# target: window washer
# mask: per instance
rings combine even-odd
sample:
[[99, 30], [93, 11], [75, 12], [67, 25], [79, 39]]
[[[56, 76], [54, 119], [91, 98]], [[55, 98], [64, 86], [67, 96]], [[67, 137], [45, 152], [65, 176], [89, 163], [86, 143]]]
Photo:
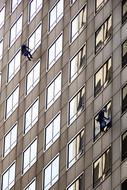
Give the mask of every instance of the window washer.
[[30, 62], [32, 58], [33, 58], [30, 52], [30, 51], [29, 47], [24, 44], [21, 46], [21, 51], [22, 55], [23, 55], [28, 58], [28, 59]]
[[107, 124], [106, 120], [109, 121], [109, 118], [107, 118], [104, 116], [105, 108], [103, 108], [99, 113], [97, 120], [99, 122], [100, 126], [100, 131], [104, 132], [104, 128], [108, 125]]

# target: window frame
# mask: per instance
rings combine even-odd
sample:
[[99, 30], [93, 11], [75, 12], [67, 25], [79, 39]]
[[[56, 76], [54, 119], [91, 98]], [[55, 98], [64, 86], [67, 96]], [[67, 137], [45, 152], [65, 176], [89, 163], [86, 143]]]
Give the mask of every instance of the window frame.
[[[35, 63], [30, 70], [30, 72], [29, 70], [27, 74], [26, 75], [26, 86], [25, 90], [26, 92], [26, 96], [28, 96], [39, 83], [40, 79], [41, 69], [41, 60], [40, 59], [36, 62]], [[35, 67], [39, 64], [39, 76], [37, 80], [33, 83], [30, 84], [32, 84], [30, 88], [28, 90], [27, 87], [28, 86], [27, 83], [28, 75], [33, 71], [32, 77], [33, 75], [34, 77], [34, 71]], [[34, 78], [32, 78], [32, 83], [34, 80]]]
[[84, 177], [84, 171], [82, 172], [69, 184], [66, 188], [66, 190], [70, 190], [69, 189], [78, 179], [82, 177], [83, 179]]
[[[113, 17], [111, 13], [104, 21], [97, 29], [96, 31], [95, 29], [95, 55], [96, 55], [103, 49], [106, 44], [107, 46], [107, 43], [111, 40], [113, 33], [112, 35], [113, 27], [112, 29], [113, 25], [113, 18], [112, 17]], [[111, 34], [108, 38], [104, 39], [104, 25], [110, 20], [110, 16], [111, 18]], [[98, 30], [99, 32], [102, 27], [102, 31], [103, 35], [102, 37], [103, 39], [101, 47], [100, 46], [97, 50], [97, 43], [96, 45], [97, 40], [97, 36]]]
[[[24, 132], [23, 132], [25, 136], [30, 130], [31, 130], [38, 121], [39, 117], [39, 109], [40, 103], [39, 96], [29, 105], [31, 106], [27, 106], [29, 107], [25, 110], [24, 115], [24, 127], [22, 128], [24, 128]], [[37, 118], [38, 118], [36, 122], [33, 124], [31, 124], [33, 125], [29, 128], [27, 127], [26, 129], [25, 126], [26, 118], [26, 114], [29, 110], [33, 108], [33, 106], [38, 100], [38, 114]], [[25, 130], [27, 131], [25, 133]], [[31, 122], [33, 123], [33, 121]], [[28, 128], [28, 130], [26, 130], [27, 129]], [[33, 114], [33, 111], [32, 112]]]
[[[30, 18], [31, 5], [30, 7], [31, 4], [34, 0], [30, 0], [30, 2], [28, 4], [28, 19], [29, 17], [28, 21], [29, 19], [28, 23], [32, 22], [32, 21], [37, 15], [40, 11], [43, 6], [43, 0], [42, 1], [41, 7], [40, 5], [38, 9], [36, 9], [36, 10], [32, 16], [32, 18]], [[37, 1], [39, 0], [35, 0], [36, 1], [36, 7], [37, 5]]]
[[[99, 110], [95, 115], [94, 118], [94, 123], [93, 134], [93, 138], [94, 142], [98, 140], [101, 136], [107, 132], [112, 126], [112, 100], [111, 99], [100, 109]], [[98, 115], [101, 110], [109, 105], [110, 103], [111, 105], [111, 121], [109, 122], [111, 126], [110, 127], [110, 128], [107, 128], [107, 124], [106, 126], [106, 130], [103, 132], [99, 131], [99, 134], [98, 132], [96, 136], [95, 133], [95, 129], [96, 131], [95, 126], [95, 119]]]
[[[69, 36], [69, 43], [70, 45], [77, 39], [84, 29], [85, 27], [86, 29], [87, 23], [87, 3], [85, 3], [81, 8], [76, 14], [77, 15], [74, 15], [72, 19], [70, 21]], [[85, 11], [86, 9], [86, 23], [84, 24], [83, 25], [80, 29], [78, 26], [78, 30], [72, 38], [72, 24], [73, 22], [76, 18], [77, 16], [78, 20], [79, 20], [79, 16], [82, 11]], [[78, 22], [79, 25], [79, 21]], [[76, 35], [77, 33], [77, 37]]]
[[10, 4], [11, 8], [11, 13], [13, 13], [20, 4], [22, 1], [23, 0], [18, 0], [18, 2], [17, 2], [15, 7], [13, 9], [12, 5], [12, 1], [14, 0], [11, 0], [11, 6]]
[[16, 147], [17, 141], [17, 136], [16, 138], [15, 145], [11, 147], [10, 145], [9, 150], [9, 151], [6, 155], [5, 152], [6, 154], [5, 149], [5, 138], [13, 129], [15, 126], [17, 128], [16, 131], [17, 132], [16, 137], [18, 134], [18, 123], [17, 120], [5, 134], [3, 138], [3, 145], [4, 143], [2, 154], [3, 159], [4, 158]]
[[[121, 59], [122, 65], [121, 63], [122, 67], [123, 68], [127, 66], [127, 63], [126, 64], [125, 61], [123, 58], [124, 58], [123, 53], [123, 47], [126, 42], [127, 45], [127, 39], [125, 39], [122, 43], [121, 48], [122, 54], [122, 59], [121, 57], [122, 61]], [[127, 62], [127, 60], [126, 58], [126, 62]], [[127, 52], [126, 53], [127, 55]]]
[[126, 147], [126, 151], [123, 155], [123, 137], [126, 133], [126, 139], [127, 137], [127, 130], [126, 130], [122, 133], [121, 138], [121, 161], [123, 162], [127, 160], [127, 149]]
[[30, 190], [28, 189], [31, 184], [35, 181], [35, 190], [36, 190], [36, 177], [35, 177], [22, 189], [24, 190], [28, 190], [26, 189]]
[[[86, 89], [84, 84], [81, 88], [80, 86], [80, 89], [69, 99], [68, 104], [68, 113], [67, 111], [68, 115], [68, 128], [71, 124], [72, 126], [72, 124], [81, 114], [85, 109], [85, 99]], [[70, 103], [77, 95], [78, 97], [78, 95], [84, 88], [84, 97], [83, 110], [82, 108], [81, 113], [77, 114], [78, 112], [74, 115], [76, 115], [76, 117], [73, 121], [72, 119], [72, 122], [70, 122]], [[75, 116], [71, 117], [74, 118], [74, 117]]]
[[[14, 165], [15, 165], [15, 170], [14, 179], [14, 183], [11, 187], [11, 188], [15, 185], [16, 177], [16, 160], [15, 160], [5, 169], [6, 170], [2, 172], [1, 177], [1, 190], [5, 190], [7, 189], [3, 189], [3, 177], [5, 173], [9, 172], [10, 168]], [[10, 185], [10, 184], [9, 183], [9, 185]]]
[[[94, 160], [92, 165], [93, 169], [93, 188], [95, 188], [99, 186], [106, 178], [108, 178], [109, 175], [111, 175], [112, 169], [112, 163], [111, 165], [112, 159], [112, 149], [111, 144], [110, 147], [109, 145], [107, 149], [106, 147], [106, 150], [97, 157], [96, 160]], [[103, 171], [103, 167], [101, 170], [102, 176], [100, 177], [100, 181], [98, 182], [97, 180], [95, 184], [94, 177], [94, 173], [95, 167], [94, 169], [94, 164], [101, 159], [102, 159], [101, 163], [102, 161], [101, 165], [103, 165], [103, 157], [109, 150], [110, 152], [111, 162], [109, 162], [109, 165], [110, 169], [106, 175], [104, 176], [105, 173]]]
[[[37, 135], [27, 146], [22, 152], [22, 175], [26, 174], [37, 161], [38, 153], [38, 140]], [[24, 169], [24, 153], [29, 149], [30, 149], [29, 154], [30, 156], [31, 152], [31, 147], [36, 141], [36, 157], [34, 159], [36, 158], [36, 161], [35, 159], [34, 163], [32, 163], [32, 166], [31, 163], [32, 162], [33, 162], [33, 159], [31, 162], [31, 160], [28, 161], [30, 161]]]
[[[60, 157], [59, 153], [54, 157], [53, 157], [51, 161], [43, 168], [42, 177], [43, 175], [43, 190], [45, 190], [45, 172], [46, 168], [47, 168], [51, 165], [51, 179], [52, 181], [52, 165], [51, 164], [56, 160], [58, 156], [59, 161], [58, 166], [58, 177], [57, 181], [54, 182], [56, 183], [51, 184], [52, 185], [48, 188], [52, 188], [58, 181], [60, 177]], [[49, 182], [51, 183], [53, 181]]]
[[[55, 4], [52, 6], [48, 13], [48, 32], [51, 32], [61, 20], [63, 18], [64, 12], [64, 0], [56, 0]], [[61, 17], [61, 14], [59, 19], [59, 17], [57, 18], [56, 19], [55, 23], [51, 28], [50, 30], [50, 14], [56, 6], [56, 13], [55, 13], [57, 16], [57, 6], [60, 1], [63, 1], [63, 12]]]
[[[5, 117], [4, 117], [6, 121], [12, 114], [13, 114], [18, 107], [19, 106], [19, 102], [20, 92], [19, 83], [13, 90], [6, 98], [5, 103]], [[12, 96], [17, 89], [18, 89], [18, 100], [16, 108], [14, 105], [15, 109], [12, 109], [11, 115], [10, 113], [8, 117], [6, 111], [7, 113], [7, 102], [8, 100], [11, 96], [14, 97]], [[14, 101], [13, 99], [12, 102]], [[13, 107], [12, 106], [12, 108], [13, 108]]]
[[[62, 71], [60, 71], [52, 80], [47, 86], [46, 89], [45, 93], [46, 91], [46, 97], [45, 95], [46, 99], [46, 106], [45, 104], [46, 111], [58, 100], [61, 95], [62, 87]], [[55, 88], [55, 83], [56, 79], [61, 75], [61, 87], [60, 85], [61, 88], [59, 92], [54, 96], [54, 91], [56, 90], [54, 90], [56, 87]], [[53, 84], [53, 98], [48, 104], [48, 88]], [[52, 105], [51, 103], [52, 101]], [[49, 107], [48, 105], [49, 103]], [[56, 97], [58, 98], [55, 98]]]
[[[68, 170], [75, 165], [76, 162], [84, 155], [85, 151], [85, 144], [84, 140], [82, 146], [84, 147], [81, 148], [82, 152], [80, 152], [74, 156], [72, 160], [69, 162], [69, 145], [76, 140], [76, 145], [75, 143], [76, 147], [76, 153], [77, 151], [77, 145], [78, 147], [77, 142], [77, 138], [82, 136], [81, 135], [83, 132], [83, 141], [85, 137], [85, 129], [84, 131], [85, 128], [84, 127], [67, 143], [66, 149], [66, 153], [67, 157], [66, 155], [67, 161], [66, 159], [66, 164], [67, 168], [66, 166], [67, 170]], [[74, 163], [71, 164], [71, 166], [69, 166], [69, 163], [73, 162], [74, 158], [75, 159]]]
[[[45, 127], [44, 130], [44, 152], [48, 150], [59, 138], [61, 129], [61, 111], [59, 111], [52, 119]], [[52, 138], [52, 144], [46, 148], [46, 147], [49, 143], [46, 145], [46, 128], [48, 128], [54, 121], [57, 117], [60, 117], [60, 129], [59, 133], [56, 134], [58, 135], [57, 139], [53, 140], [56, 136], [55, 134], [55, 137]], [[54, 127], [54, 126], [53, 125], [53, 127]], [[53, 129], [52, 130], [53, 132]]]
[[122, 185], [123, 187], [124, 182], [125, 183], [127, 184], [127, 178], [125, 179], [123, 179], [125, 180], [121, 182], [121, 190], [123, 190]]
[[122, 25], [126, 23], [127, 21], [127, 14], [125, 19], [123, 16], [125, 16], [123, 14], [123, 10], [124, 2], [126, 5], [127, 1], [127, 0], [122, 0], [121, 5], [122, 9], [121, 7], [122, 11], [121, 12], [122, 17], [121, 15], [122, 21]]
[[[9, 30], [9, 48], [10, 48], [14, 45], [17, 40], [21, 35], [23, 30], [23, 13], [21, 13], [11, 26]], [[13, 27], [16, 27], [15, 33], [16, 33], [15, 37], [11, 40], [11, 32]], [[17, 32], [18, 24], [17, 24], [20, 19], [21, 19], [21, 24], [22, 22], [21, 26], [21, 30], [17, 35]]]
[[98, 8], [97, 5], [97, 0], [95, 0], [95, 13], [98, 13], [105, 5], [109, 0], [102, 0], [102, 2], [99, 6]]

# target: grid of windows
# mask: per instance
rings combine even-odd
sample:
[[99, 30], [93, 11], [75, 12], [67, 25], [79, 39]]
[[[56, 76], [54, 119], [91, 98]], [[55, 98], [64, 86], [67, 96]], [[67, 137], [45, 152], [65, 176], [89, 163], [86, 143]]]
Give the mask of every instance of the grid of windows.
[[86, 62], [86, 46], [87, 45], [83, 46], [79, 52], [71, 59], [70, 64], [70, 82], [72, 82], [77, 76], [81, 71]]
[[94, 162], [93, 167], [93, 177], [94, 187], [98, 185], [101, 181], [103, 181], [106, 177], [111, 171], [111, 148], [109, 148], [99, 159]]
[[32, 143], [23, 153], [23, 174], [36, 162], [37, 158], [37, 139], [33, 142]]
[[17, 142], [17, 125], [16, 123], [6, 135], [5, 134], [4, 141], [4, 151], [3, 156], [5, 157], [15, 146]]
[[7, 99], [6, 102], [6, 119], [13, 113], [18, 106], [19, 98], [19, 87], [17, 87]]
[[122, 0], [122, 23], [125, 23], [127, 19], [127, 0]]
[[37, 63], [27, 75], [26, 78], [26, 94], [28, 95], [32, 90], [38, 83], [40, 78], [40, 61], [37, 62]]
[[53, 29], [63, 16], [64, 5], [64, 1], [63, 0], [59, 0], [57, 3], [52, 9], [49, 13], [49, 31], [51, 31]]
[[122, 66], [123, 68], [126, 64], [127, 66], [127, 39], [122, 45]]
[[75, 15], [77, 16], [71, 21], [71, 31], [70, 38], [70, 42], [72, 42], [76, 39], [83, 29], [86, 24], [86, 6], [84, 6], [84, 8], [77, 14], [79, 15]]
[[38, 48], [41, 43], [41, 34], [42, 26], [41, 23], [29, 38], [28, 41], [28, 45], [31, 50], [31, 54], [33, 54], [37, 48]]
[[59, 156], [57, 156], [44, 170], [44, 190], [46, 190], [50, 189], [51, 186], [55, 184], [59, 177]]
[[20, 35], [21, 35], [22, 31], [22, 14], [18, 19], [13, 25], [10, 30], [10, 45], [11, 47]]
[[25, 124], [24, 128], [25, 132], [24, 130], [25, 134], [26, 134], [38, 120], [39, 105], [39, 99], [38, 99], [32, 104], [34, 105], [30, 106], [30, 108], [26, 111], [25, 116]]
[[46, 98], [47, 96], [46, 108], [48, 109], [56, 100], [60, 95], [61, 93], [61, 72], [53, 81], [47, 88], [47, 94]]
[[67, 189], [68, 190], [83, 190], [83, 189], [84, 185], [83, 187], [84, 181], [84, 176], [82, 173]]
[[5, 7], [3, 7], [0, 11], [0, 19], [1, 17], [0, 22], [0, 30], [4, 24], [5, 18]]
[[122, 89], [122, 113], [126, 111], [127, 109], [127, 85], [125, 85]]
[[[106, 132], [108, 128], [110, 128], [112, 124], [111, 122], [112, 118], [111, 115], [112, 107], [111, 100], [109, 103], [104, 106], [102, 110], [104, 110], [104, 116], [105, 120], [106, 124], [105, 122], [104, 132]], [[100, 112], [95, 116], [94, 121], [94, 139], [97, 139], [101, 134], [101, 129], [100, 122], [98, 122], [98, 119]]]
[[52, 121], [45, 129], [45, 149], [47, 150], [58, 138], [60, 134], [60, 114], [58, 114]]
[[103, 5], [104, 7], [104, 4], [109, 0], [95, 0], [96, 4], [95, 2], [96, 6], [96, 11], [98, 11]]
[[43, 0], [31, 0], [29, 4], [29, 21], [33, 21], [31, 20], [35, 17], [42, 7]]
[[67, 157], [68, 155], [67, 162], [67, 167], [69, 168], [80, 158], [84, 151], [84, 131], [80, 132], [68, 145], [68, 153]]
[[1, 40], [0, 43], [0, 61], [2, 59], [3, 53], [3, 40]]
[[23, 190], [35, 190], [36, 186], [36, 181], [34, 180]]
[[10, 166], [2, 176], [2, 190], [7, 190], [12, 189], [10, 188], [14, 185], [15, 181], [15, 164], [16, 166], [15, 162], [14, 164]]
[[69, 124], [71, 124], [83, 110], [84, 108], [85, 93], [85, 87], [84, 87], [70, 100], [69, 105]]
[[15, 10], [22, 0], [12, 0], [11, 3], [11, 8], [12, 12]]
[[122, 161], [126, 159], [127, 157], [127, 130], [122, 136]]
[[95, 42], [96, 40], [95, 45], [95, 53], [97, 53], [107, 42], [110, 38], [112, 34], [112, 16], [108, 17], [108, 18], [101, 27], [98, 27], [100, 28], [96, 31], [95, 36]]
[[8, 72], [7, 81], [9, 82], [16, 74], [19, 70], [20, 69], [21, 55], [21, 51], [18, 51], [16, 54], [9, 63], [8, 66]]
[[63, 35], [61, 34], [51, 46], [48, 50], [48, 69], [50, 69], [60, 57], [62, 54], [62, 47]]
[[94, 77], [94, 96], [95, 96], [103, 89], [108, 85], [112, 78], [112, 59], [110, 58], [97, 72]]

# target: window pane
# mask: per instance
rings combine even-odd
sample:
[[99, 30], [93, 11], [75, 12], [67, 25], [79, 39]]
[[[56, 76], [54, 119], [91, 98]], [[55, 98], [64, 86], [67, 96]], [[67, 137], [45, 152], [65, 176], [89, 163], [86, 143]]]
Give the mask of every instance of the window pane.
[[110, 16], [106, 22], [104, 24], [104, 42], [106, 43], [109, 39], [111, 37], [112, 31], [112, 16]]
[[125, 132], [122, 136], [122, 161], [127, 158], [127, 132]]
[[106, 63], [104, 66], [104, 86], [105, 88], [110, 81], [111, 81], [112, 77], [112, 64], [111, 57]]
[[96, 52], [100, 50], [102, 48], [103, 42], [103, 26], [101, 26], [96, 33]]
[[124, 67], [127, 63], [127, 40], [123, 43], [122, 48], [122, 67]]
[[35, 180], [26, 188], [24, 189], [26, 190], [35, 190], [36, 184]]
[[122, 112], [126, 111], [127, 109], [127, 84], [122, 90]]
[[32, 0], [29, 5], [29, 19], [30, 21], [34, 18], [41, 8], [42, 6], [43, 0]]
[[122, 23], [124, 23], [127, 19], [127, 0], [123, 0], [122, 3]]
[[122, 183], [121, 187], [122, 189], [120, 190], [126, 190], [127, 188], [127, 179]]
[[81, 176], [76, 179], [77, 180], [73, 182], [73, 184], [68, 187], [67, 190], [83, 190], [84, 188], [84, 182], [83, 175], [84, 177], [83, 173]]
[[21, 0], [12, 0], [11, 4], [12, 8], [12, 13], [16, 8], [19, 4], [20, 4]]
[[4, 26], [5, 16], [5, 7], [3, 7], [0, 11], [0, 19], [1, 17], [0, 22], [0, 28], [2, 28], [3, 24]]
[[3, 53], [3, 40], [1, 40], [0, 43], [0, 61], [2, 59]]

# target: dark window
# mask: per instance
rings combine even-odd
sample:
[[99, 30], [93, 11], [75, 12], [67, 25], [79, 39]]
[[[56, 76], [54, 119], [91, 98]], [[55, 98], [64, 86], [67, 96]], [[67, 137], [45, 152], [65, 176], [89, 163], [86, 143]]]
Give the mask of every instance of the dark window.
[[127, 130], [122, 136], [122, 161], [127, 158]]
[[122, 183], [121, 188], [121, 190], [127, 190], [127, 179]]
[[122, 45], [122, 67], [124, 67], [127, 63], [127, 39]]
[[127, 109], [127, 85], [123, 87], [122, 92], [122, 113], [126, 111]]
[[100, 28], [96, 31], [95, 36], [95, 42], [96, 40], [95, 44], [96, 48], [95, 46], [95, 53], [96, 53], [105, 45], [110, 38], [112, 34], [112, 16], [108, 17], [108, 18]]
[[[102, 108], [102, 109], [106, 110], [104, 112], [104, 117], [108, 119], [105, 119], [106, 124], [104, 128], [104, 132], [105, 132], [110, 128], [112, 124], [111, 113], [111, 100], [107, 105]], [[98, 121], [98, 117], [100, 112], [95, 116], [94, 121], [94, 139], [96, 140], [101, 134], [102, 133], [100, 127], [100, 123]]]
[[94, 80], [94, 96], [95, 96], [104, 88], [108, 85], [112, 78], [112, 62], [111, 57], [99, 70], [95, 75]]
[[107, 175], [111, 172], [111, 148], [110, 148], [96, 161], [95, 161], [93, 165], [93, 168], [94, 172], [93, 170], [94, 184], [93, 182], [94, 187], [100, 183], [100, 182], [104, 180]]
[[124, 23], [127, 19], [127, 0], [123, 0], [122, 3], [122, 23]]
[[109, 0], [98, 0], [94, 1], [96, 2], [96, 12], [101, 9], [102, 6], [103, 8], [104, 4]]

